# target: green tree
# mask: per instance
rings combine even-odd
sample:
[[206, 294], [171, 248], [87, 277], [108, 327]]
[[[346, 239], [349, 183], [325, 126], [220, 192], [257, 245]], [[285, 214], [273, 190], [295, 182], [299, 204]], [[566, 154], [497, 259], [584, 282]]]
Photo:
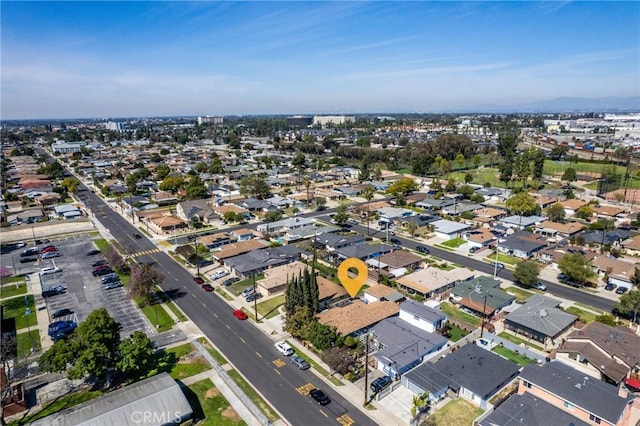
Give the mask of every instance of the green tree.
[[250, 176], [243, 178], [240, 182], [240, 191], [243, 195], [248, 196], [252, 196], [261, 199], [267, 198], [270, 194], [270, 188], [265, 179], [258, 176]]
[[292, 161], [292, 165], [297, 167], [304, 166], [306, 162], [306, 159], [304, 154], [300, 152], [296, 154], [296, 155]]
[[286, 316], [284, 329], [294, 337], [305, 339], [309, 325], [317, 320], [311, 312], [308, 307], [300, 305], [293, 307], [293, 312]]
[[414, 395], [412, 399], [411, 415], [414, 420], [413, 424], [419, 424], [419, 418], [421, 414], [429, 407], [429, 393], [430, 392], [426, 391], [418, 395]]
[[457, 193], [463, 196], [464, 199], [470, 199], [470, 197], [474, 194], [475, 190], [472, 186], [468, 185], [462, 185], [457, 189]]
[[336, 224], [342, 225], [342, 224], [346, 223], [349, 218], [348, 210], [346, 206], [344, 205], [340, 205], [336, 210], [334, 214], [333, 219], [334, 220]]
[[466, 172], [464, 178], [465, 183], [469, 184], [469, 183], [473, 182], [474, 177], [472, 173], [471, 175], [471, 172]]
[[583, 219], [589, 219], [593, 217], [594, 210], [593, 209], [590, 205], [586, 205], [579, 207], [579, 208], [576, 213], [576, 217]]
[[615, 317], [613, 315], [605, 313], [600, 315], [595, 318], [595, 321], [614, 327], [617, 325]]
[[576, 171], [574, 168], [570, 167], [565, 170], [565, 171], [561, 179], [567, 182], [573, 182], [577, 180], [577, 176]]
[[317, 320], [310, 323], [306, 329], [305, 338], [312, 344], [315, 349], [322, 351], [333, 346], [338, 339], [338, 334], [335, 327], [331, 327], [320, 323]]
[[159, 189], [163, 191], [168, 191], [174, 194], [181, 188], [183, 187], [185, 182], [183, 178], [179, 176], [174, 176], [168, 175], [159, 185]]
[[550, 221], [555, 222], [563, 222], [565, 218], [565, 211], [563, 206], [559, 203], [555, 203], [546, 209], [546, 213]]
[[169, 175], [170, 171], [170, 169], [168, 165], [164, 164], [159, 164], [154, 170], [155, 175], [157, 180], [163, 180]]
[[633, 318], [633, 322], [636, 323], [638, 315], [640, 312], [640, 288], [636, 288], [624, 294], [620, 297], [620, 301], [617, 307], [619, 311], [626, 313], [632, 314]]
[[163, 274], [151, 265], [146, 264], [132, 263], [128, 288], [133, 297], [145, 297], [146, 303], [151, 304], [155, 302], [153, 297], [154, 291], [154, 287], [160, 285], [164, 280], [164, 274]]
[[580, 283], [586, 283], [594, 274], [594, 273], [589, 266], [584, 256], [580, 253], [570, 253], [563, 256], [558, 263], [559, 268], [562, 273], [570, 279]]
[[364, 189], [362, 195], [367, 201], [367, 209], [366, 213], [367, 227], [367, 236], [370, 235], [370, 212], [371, 214], [370, 207], [370, 203], [374, 196], [375, 192], [374, 188], [369, 186]]
[[194, 200], [206, 198], [209, 196], [209, 192], [207, 188], [203, 182], [198, 175], [195, 175], [190, 178], [188, 183], [185, 188], [186, 192], [186, 199], [190, 200]]
[[65, 188], [70, 193], [74, 193], [80, 184], [78, 180], [74, 178], [70, 177], [68, 177], [63, 180], [60, 185]]
[[274, 210], [266, 213], [264, 217], [264, 222], [274, 222], [280, 220], [282, 217], [282, 212], [278, 210]]
[[532, 176], [535, 181], [539, 182], [542, 178], [544, 174], [544, 165], [546, 158], [546, 153], [541, 149], [535, 149], [531, 156], [533, 163], [532, 172]]
[[238, 222], [243, 220], [243, 216], [242, 215], [235, 212], [230, 211], [223, 213], [223, 221], [226, 223], [233, 223]]
[[465, 157], [462, 153], [458, 153], [454, 161], [455, 161], [458, 168], [458, 169], [462, 169], [466, 161]]
[[528, 216], [535, 214], [538, 210], [538, 207], [535, 198], [527, 192], [520, 192], [507, 199], [505, 204], [508, 210], [513, 214]]
[[534, 286], [538, 281], [539, 275], [539, 267], [535, 262], [531, 261], [524, 261], [517, 264], [515, 269], [513, 275], [517, 283], [522, 286], [526, 288], [530, 288]]
[[120, 372], [125, 373], [134, 379], [144, 377], [153, 366], [153, 342], [145, 334], [137, 330], [128, 338], [126, 338], [120, 342], [119, 349], [120, 358], [117, 363], [116, 367]]
[[477, 154], [472, 157], [472, 163], [475, 169], [479, 168], [479, 167], [481, 163], [482, 159], [480, 155]]
[[450, 178], [444, 188], [444, 191], [448, 193], [452, 193], [456, 192], [457, 189], [455, 179], [451, 178]]
[[413, 179], [409, 178], [403, 178], [396, 181], [387, 188], [386, 192], [387, 194], [396, 195], [400, 194], [407, 195], [418, 190], [419, 186]]

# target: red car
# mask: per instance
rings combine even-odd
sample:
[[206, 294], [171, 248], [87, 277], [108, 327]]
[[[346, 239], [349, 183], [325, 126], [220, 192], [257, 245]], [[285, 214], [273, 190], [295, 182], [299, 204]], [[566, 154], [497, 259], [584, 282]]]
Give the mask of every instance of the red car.
[[46, 248], [42, 250], [41, 249], [41, 253], [47, 253], [57, 251], [55, 247], [54, 246], [50, 246]]
[[204, 284], [204, 279], [200, 277], [194, 277], [193, 279], [195, 283], [199, 284], [200, 285]]
[[214, 290], [214, 288], [209, 284], [206, 284], [202, 285], [202, 287], [205, 291], [210, 292]]
[[246, 313], [244, 311], [240, 310], [234, 310], [233, 313], [234, 316], [240, 320], [246, 320], [248, 317]]

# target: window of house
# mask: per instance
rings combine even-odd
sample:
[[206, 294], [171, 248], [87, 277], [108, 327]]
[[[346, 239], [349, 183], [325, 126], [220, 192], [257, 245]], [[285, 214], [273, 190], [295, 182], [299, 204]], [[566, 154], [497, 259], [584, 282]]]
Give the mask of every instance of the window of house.
[[595, 416], [592, 414], [590, 414], [589, 419], [597, 424], [599, 424], [601, 423], [601, 419], [599, 417]]
[[574, 407], [575, 406], [567, 401], [564, 401], [564, 407], [570, 410], [573, 410]]
[[414, 315], [414, 320], [419, 321], [420, 321], [420, 317], [416, 315]]
[[531, 388], [531, 383], [528, 382], [523, 380], [523, 382], [522, 382], [524, 387], [529, 388]]

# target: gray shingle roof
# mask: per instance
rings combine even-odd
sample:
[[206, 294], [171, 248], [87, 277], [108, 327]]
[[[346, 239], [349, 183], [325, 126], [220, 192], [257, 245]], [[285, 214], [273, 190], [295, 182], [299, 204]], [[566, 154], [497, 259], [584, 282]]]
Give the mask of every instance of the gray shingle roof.
[[541, 399], [534, 396], [530, 393], [526, 393], [521, 395], [514, 394], [496, 408], [490, 415], [480, 422], [480, 426], [546, 426], [552, 424], [555, 426], [586, 426], [591, 425], [564, 411], [550, 404]]
[[400, 304], [400, 310], [404, 311], [417, 316], [433, 324], [435, 324], [442, 320], [446, 318], [446, 317], [442, 312], [429, 307], [425, 305], [421, 304], [409, 299], [408, 299]]
[[609, 422], [616, 424], [624, 410], [626, 405], [634, 397], [621, 398], [616, 387], [588, 376], [560, 362], [548, 362], [542, 366], [536, 365], [527, 365], [521, 373], [521, 378], [570, 403]]
[[390, 252], [392, 250], [391, 246], [384, 244], [369, 245], [369, 244], [362, 243], [360, 244], [352, 245], [341, 248], [335, 251], [341, 256], [346, 258], [353, 257], [364, 260], [386, 253]]
[[507, 315], [505, 318], [506, 321], [531, 329], [543, 335], [553, 338], [566, 329], [575, 322], [578, 317], [557, 308], [558, 302], [543, 296], [538, 295], [534, 295], [527, 300], [525, 304]]

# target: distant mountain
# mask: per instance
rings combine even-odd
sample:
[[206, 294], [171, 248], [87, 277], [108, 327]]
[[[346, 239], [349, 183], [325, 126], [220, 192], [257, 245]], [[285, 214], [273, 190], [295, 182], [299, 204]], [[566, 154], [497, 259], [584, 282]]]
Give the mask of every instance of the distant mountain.
[[501, 113], [518, 112], [541, 113], [570, 112], [640, 112], [640, 96], [632, 97], [616, 97], [594, 98], [564, 97], [549, 100], [517, 105], [503, 106], [505, 105], [484, 104], [466, 108], [458, 108], [456, 112], [492, 112]]

